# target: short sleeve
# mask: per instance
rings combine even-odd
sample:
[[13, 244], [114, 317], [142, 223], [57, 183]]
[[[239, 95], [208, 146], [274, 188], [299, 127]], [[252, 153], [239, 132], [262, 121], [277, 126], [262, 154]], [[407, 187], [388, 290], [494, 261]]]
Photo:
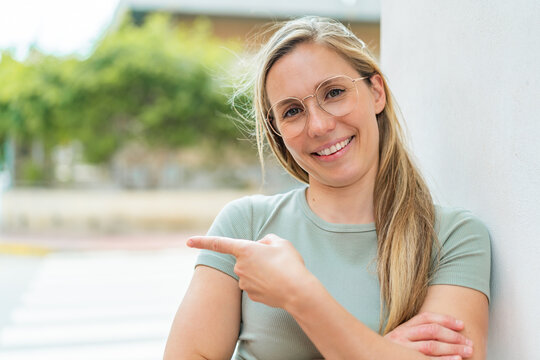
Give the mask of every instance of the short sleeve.
[[[245, 197], [240, 199], [232, 201], [223, 208], [214, 221], [206, 235], [220, 236], [243, 239], [252, 239], [252, 207], [249, 197]], [[208, 250], [201, 250], [195, 264], [195, 267], [201, 265], [209, 266], [225, 273], [238, 280], [238, 276], [234, 272], [234, 268], [236, 261], [234, 256], [227, 254], [223, 254]]]
[[439, 219], [439, 230], [438, 234], [440, 245], [440, 257], [429, 285], [444, 284], [463, 286], [477, 290], [485, 294], [490, 301], [491, 248], [489, 232], [483, 223], [468, 211], [462, 210], [442, 210]]

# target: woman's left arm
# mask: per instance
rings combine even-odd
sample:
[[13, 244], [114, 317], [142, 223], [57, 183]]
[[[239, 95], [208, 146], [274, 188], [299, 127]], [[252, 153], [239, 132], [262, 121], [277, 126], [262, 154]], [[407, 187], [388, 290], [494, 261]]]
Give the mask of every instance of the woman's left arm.
[[[472, 340], [474, 350], [473, 355], [468, 359], [481, 360], [486, 359], [489, 316], [488, 300], [485, 294], [475, 289], [460, 286], [450, 285], [433, 285], [428, 288], [427, 296], [422, 306], [420, 313], [427, 312], [449, 315], [457, 319], [462, 320], [465, 325], [461, 333], [467, 338]], [[426, 344], [427, 347], [433, 344]]]
[[[317, 278], [307, 270], [300, 255], [289, 242], [274, 235], [269, 235], [257, 242], [215, 237], [198, 237], [190, 239], [187, 244], [192, 247], [203, 248], [234, 255], [238, 259], [234, 270], [240, 276], [239, 285], [253, 301], [260, 302], [270, 306], [283, 308], [292, 315], [321, 353], [327, 359], [357, 359], [361, 360], [430, 359], [448, 360], [461, 359], [460, 357], [429, 357], [418, 351], [402, 346], [375, 332], [358, 320], [336, 301]], [[487, 301], [481, 303], [483, 294], [461, 287], [442, 285], [435, 285], [430, 287], [425, 303], [422, 310], [447, 314], [465, 321], [466, 334], [481, 350], [473, 353], [473, 357], [462, 357], [477, 360], [485, 360], [485, 339], [487, 331]], [[433, 346], [436, 342], [427, 341], [425, 346]], [[485, 312], [485, 316], [480, 315]]]
[[[437, 335], [418, 334], [423, 338], [433, 337], [435, 340], [415, 342], [415, 346], [418, 351], [412, 351], [385, 338], [370, 329], [355, 318], [349, 313], [327, 292], [319, 281], [313, 277], [298, 288], [297, 296], [291, 297], [292, 301], [286, 305], [286, 309], [295, 319], [321, 352], [328, 359], [435, 359], [462, 359], [458, 356], [448, 357], [427, 357], [423, 353], [437, 354], [440, 350], [443, 354], [445, 350], [436, 348], [446, 344], [435, 341]], [[465, 325], [462, 334], [473, 341], [473, 354], [462, 353], [464, 359], [485, 360], [486, 348], [488, 313], [488, 307], [485, 295], [475, 290], [457, 286], [445, 285], [434, 285], [429, 288], [427, 297], [420, 314], [445, 314], [463, 321]], [[433, 325], [434, 333], [438, 329]]]

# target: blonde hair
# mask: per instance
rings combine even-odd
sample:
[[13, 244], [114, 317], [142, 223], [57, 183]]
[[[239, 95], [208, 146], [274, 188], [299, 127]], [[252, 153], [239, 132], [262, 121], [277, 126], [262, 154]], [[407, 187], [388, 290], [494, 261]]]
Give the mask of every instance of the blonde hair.
[[[377, 116], [379, 131], [379, 164], [374, 191], [374, 214], [378, 240], [377, 269], [381, 291], [380, 333], [385, 334], [418, 313], [426, 295], [430, 274], [432, 251], [436, 250], [436, 235], [434, 230], [435, 212], [430, 192], [408, 153], [392, 96], [382, 73], [363, 42], [341, 23], [330, 19], [315, 17], [304, 17], [276, 25], [277, 30], [259, 52], [255, 77], [245, 83], [242, 92], [251, 87], [253, 94], [253, 110], [251, 114], [255, 121], [255, 133], [260, 160], [263, 166], [264, 139], [266, 139], [271, 149], [283, 167], [294, 177], [302, 182], [309, 183], [308, 174], [295, 161], [280, 138], [268, 128], [266, 117], [270, 104], [266, 93], [267, 74], [276, 61], [293, 50], [300, 43], [311, 42], [325, 45], [337, 52], [353, 66], [361, 76], [381, 75], [387, 100], [384, 110]], [[368, 78], [366, 85], [372, 86]]]

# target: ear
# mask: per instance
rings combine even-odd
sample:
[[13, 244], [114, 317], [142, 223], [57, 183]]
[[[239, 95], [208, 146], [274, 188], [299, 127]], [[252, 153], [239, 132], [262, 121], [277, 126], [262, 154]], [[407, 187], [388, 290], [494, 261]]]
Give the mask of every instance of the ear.
[[383, 111], [386, 104], [386, 95], [384, 86], [384, 82], [380, 74], [374, 74], [370, 79], [371, 85], [370, 89], [374, 97], [374, 105], [375, 111], [377, 115]]

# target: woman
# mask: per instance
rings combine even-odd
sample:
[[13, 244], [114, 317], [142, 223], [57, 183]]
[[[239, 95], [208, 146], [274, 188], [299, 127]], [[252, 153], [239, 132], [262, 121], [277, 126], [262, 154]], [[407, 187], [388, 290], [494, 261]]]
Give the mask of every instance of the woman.
[[206, 237], [193, 237], [187, 242], [189, 246], [202, 249], [191, 284], [175, 318], [165, 353], [165, 359], [203, 358], [210, 359], [237, 359], [484, 359], [487, 334], [490, 258], [489, 236], [483, 224], [466, 211], [434, 206], [428, 189], [406, 151], [391, 95], [381, 72], [361, 41], [342, 25], [328, 19], [307, 17], [285, 23], [261, 50], [259, 65], [253, 87], [257, 137], [260, 152], [264, 136], [283, 167], [308, 186], [285, 194], [242, 198], [227, 205], [218, 216]]

